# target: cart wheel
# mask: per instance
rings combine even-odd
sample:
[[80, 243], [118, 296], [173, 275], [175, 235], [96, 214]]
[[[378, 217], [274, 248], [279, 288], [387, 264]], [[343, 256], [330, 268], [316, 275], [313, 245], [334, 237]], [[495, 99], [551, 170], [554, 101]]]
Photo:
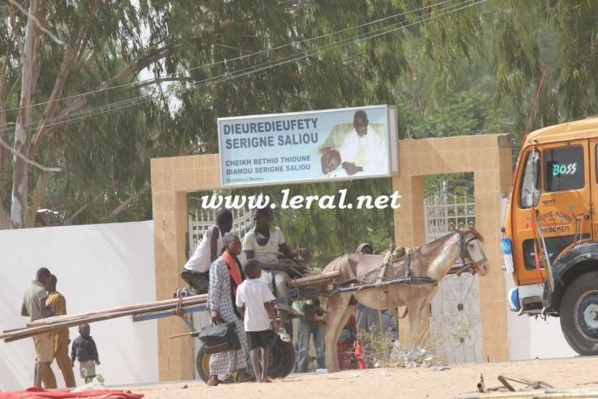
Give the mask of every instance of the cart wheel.
[[211, 355], [205, 352], [202, 346], [197, 353], [196, 362], [196, 367], [200, 378], [206, 383], [208, 382], [210, 374], [209, 364]]
[[[283, 342], [277, 335], [276, 340], [271, 348], [268, 375], [273, 378], [283, 378], [289, 375], [294, 370], [296, 357], [294, 347], [291, 342]], [[202, 346], [199, 350], [196, 359], [196, 366], [200, 379], [206, 383], [207, 383], [210, 375], [209, 364], [211, 355], [205, 352]]]
[[268, 375], [273, 378], [284, 378], [292, 372], [295, 366], [296, 356], [294, 346], [291, 342], [283, 342], [277, 335], [274, 343], [270, 348], [270, 362], [268, 370]]

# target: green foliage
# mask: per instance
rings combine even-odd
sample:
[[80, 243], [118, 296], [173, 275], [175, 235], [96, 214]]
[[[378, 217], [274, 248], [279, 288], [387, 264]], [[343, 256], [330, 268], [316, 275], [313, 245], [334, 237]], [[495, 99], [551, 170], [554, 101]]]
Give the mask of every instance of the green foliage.
[[[27, 127], [31, 160], [49, 166], [59, 166], [63, 171], [51, 174], [46, 192], [37, 187], [43, 175], [36, 167], [30, 168], [29, 193], [31, 202], [38, 192], [44, 198], [39, 206], [60, 211], [65, 224], [151, 219], [149, 160], [153, 157], [218, 152], [216, 118], [221, 117], [309, 110], [376, 104], [398, 105], [400, 137], [428, 138], [456, 135], [513, 132], [517, 145], [523, 136], [543, 70], [548, 71], [529, 130], [598, 113], [598, 54], [596, 46], [598, 3], [590, 0], [444, 2], [429, 4], [413, 0], [355, 0], [341, 5], [336, 0], [250, 1], [139, 0], [70, 2], [47, 0], [43, 12], [45, 28], [65, 44], [55, 42], [48, 34], [41, 34], [37, 60], [40, 73], [36, 81], [32, 125]], [[360, 241], [371, 241], [383, 247], [392, 239], [391, 212], [319, 210], [278, 212], [277, 216], [293, 242], [319, 245], [317, 254], [351, 252]], [[6, 1], [0, 8], [0, 139], [12, 145], [20, 95], [21, 55], [17, 39], [23, 39], [27, 17]], [[0, 147], [0, 226], [11, 204], [14, 157], [5, 147]], [[346, 186], [352, 195], [390, 193], [389, 179], [356, 181]], [[76, 49], [77, 56], [66, 78], [56, 109], [50, 112], [45, 107], [64, 67], [65, 54]], [[300, 195], [335, 193], [341, 185], [292, 185], [292, 192]], [[166, 85], [140, 82], [140, 74], [145, 68]], [[74, 111], [68, 111], [82, 99], [83, 104]], [[281, 187], [271, 187], [272, 192], [280, 193]], [[33, 139], [41, 130], [39, 142]]]
[[[311, 249], [314, 261], [313, 267], [322, 267], [336, 257], [346, 253], [353, 253], [361, 242], [369, 242], [377, 252], [383, 252], [394, 240], [393, 210], [389, 208], [385, 209], [321, 209], [314, 205], [311, 210], [274, 210], [279, 225], [293, 245], [306, 247]], [[347, 203], [358, 204], [358, 196], [369, 195], [375, 198], [380, 195], [390, 195], [392, 191], [390, 179], [372, 179], [368, 180], [357, 180], [350, 182], [325, 183], [290, 186], [290, 195], [338, 195], [339, 190], [346, 189]], [[272, 192], [274, 196], [284, 187], [272, 188]]]
[[[366, 195], [374, 199], [380, 195], [392, 195], [391, 181], [387, 177], [377, 179], [367, 179], [339, 182], [268, 186], [264, 187], [236, 189], [230, 193], [234, 195], [256, 195], [261, 194], [269, 196], [270, 202], [278, 205], [274, 212], [274, 223], [281, 228], [290, 247], [295, 248], [302, 247], [310, 249], [312, 256], [312, 267], [323, 267], [333, 259], [343, 254], [354, 252], [360, 243], [368, 241], [377, 252], [383, 252], [394, 240], [393, 210], [389, 207], [385, 209], [365, 209], [368, 203], [365, 198], [362, 203], [364, 209], [356, 209], [358, 197]], [[302, 209], [280, 209], [283, 202], [283, 190], [288, 190], [288, 198], [298, 195], [305, 197], [316, 195], [319, 197], [306, 210], [306, 201]], [[336, 196], [335, 209], [321, 209], [317, 201], [326, 196]], [[353, 203], [354, 209], [338, 209], [339, 190], [346, 190], [345, 204]], [[189, 210], [191, 214], [201, 210], [200, 201], [189, 201]], [[196, 193], [192, 197], [199, 198], [212, 193]], [[323, 205], [332, 203], [323, 198]]]

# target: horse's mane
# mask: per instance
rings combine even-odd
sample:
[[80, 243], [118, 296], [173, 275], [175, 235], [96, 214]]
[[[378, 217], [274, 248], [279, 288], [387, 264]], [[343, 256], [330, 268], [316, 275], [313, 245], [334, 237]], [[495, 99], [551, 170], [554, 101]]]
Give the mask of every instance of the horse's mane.
[[[456, 229], [449, 233], [423, 245], [418, 247], [406, 248], [409, 252], [414, 253], [419, 252], [423, 253], [427, 253], [436, 248], [437, 244], [441, 243], [451, 238], [454, 234], [458, 234], [463, 235], [469, 232], [473, 234], [475, 238], [479, 240], [483, 243], [484, 239], [482, 235], [473, 227], [468, 227], [464, 229]], [[352, 255], [354, 253], [345, 253], [334, 259], [338, 262], [342, 258]], [[384, 254], [375, 254], [381, 256]]]
[[469, 227], [465, 229], [455, 229], [454, 231], [423, 245], [424, 246], [417, 247], [413, 250], [419, 252], [426, 253], [431, 251], [436, 248], [439, 244], [443, 243], [449, 239], [456, 234], [463, 235], [469, 232], [473, 234], [475, 238], [482, 242], [484, 241], [483, 237], [474, 227]]
[[453, 231], [437, 239], [426, 244], [424, 245], [432, 245], [437, 243], [438, 242], [443, 241], [447, 239], [456, 233], [463, 235], [467, 233], [468, 232], [472, 232], [470, 233], [474, 234], [475, 238], [483, 242], [484, 240], [483, 236], [473, 227], [469, 227], [465, 229], [456, 229]]
[[474, 237], [483, 243], [484, 241], [484, 239], [482, 235], [473, 227], [468, 227], [467, 229], [457, 230], [455, 230], [461, 234], [464, 234], [468, 232], [470, 232], [474, 234]]

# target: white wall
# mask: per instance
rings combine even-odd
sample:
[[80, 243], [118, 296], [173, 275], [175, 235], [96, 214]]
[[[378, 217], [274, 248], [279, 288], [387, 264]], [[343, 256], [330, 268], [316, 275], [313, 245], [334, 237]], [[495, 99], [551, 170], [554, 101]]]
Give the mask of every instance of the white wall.
[[[510, 360], [523, 360], [539, 358], [541, 359], [552, 358], [572, 357], [578, 355], [570, 347], [566, 341], [561, 330], [559, 318], [550, 317], [545, 320], [538, 318], [525, 315], [520, 316], [515, 312], [508, 310], [507, 319], [509, 342], [509, 354]], [[505, 274], [506, 288], [506, 292], [514, 286], [511, 274]], [[505, 300], [505, 305], [508, 309], [508, 305]]]
[[[58, 277], [57, 290], [66, 297], [68, 314], [72, 314], [128, 305], [156, 301], [155, 284], [153, 238], [153, 221], [131, 223], [10, 230], [0, 231], [0, 330], [24, 327], [28, 319], [20, 316], [23, 293], [35, 276], [35, 271], [41, 267], [46, 267]], [[91, 334], [96, 342], [101, 363], [96, 372], [103, 375], [107, 385], [154, 382], [158, 381], [157, 324], [155, 320], [134, 323], [130, 316], [91, 324]], [[0, 342], [0, 390], [22, 389], [31, 386], [33, 382], [34, 350], [32, 340], [28, 338], [10, 343]], [[59, 388], [64, 386], [64, 381], [58, 368], [53, 364]], [[83, 384], [76, 363], [74, 371], [78, 386]], [[70, 331], [71, 341], [79, 334], [74, 326]]]

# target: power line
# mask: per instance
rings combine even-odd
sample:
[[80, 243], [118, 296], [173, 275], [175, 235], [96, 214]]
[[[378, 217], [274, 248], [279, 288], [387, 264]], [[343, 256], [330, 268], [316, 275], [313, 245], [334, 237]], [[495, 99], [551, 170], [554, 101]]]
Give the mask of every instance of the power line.
[[[446, 0], [441, 2], [428, 6], [392, 15], [356, 26], [295, 42], [288, 43], [271, 49], [263, 50], [233, 58], [194, 67], [186, 69], [186, 72], [207, 68], [236, 61], [242, 60], [267, 53], [272, 53], [287, 47], [316, 41], [328, 37], [337, 35], [352, 30], [361, 28], [395, 18], [418, 12], [448, 3], [451, 0]], [[99, 89], [61, 98], [53, 101], [60, 101], [71, 100], [99, 93], [122, 88], [144, 86], [148, 83], [165, 79], [172, 77], [176, 77], [176, 73], [172, 73], [156, 78], [148, 79]], [[34, 107], [47, 104], [51, 101], [44, 101], [27, 106]], [[0, 113], [4, 112], [15, 111], [19, 109], [18, 107], [0, 110]]]
[[[452, 0], [446, 0], [435, 4], [417, 9], [394, 14], [377, 20], [351, 27], [345, 29], [295, 42], [288, 43], [271, 49], [263, 50], [240, 56], [186, 69], [186, 72], [200, 69], [204, 69], [215, 66], [258, 56], [265, 53], [272, 53], [287, 47], [311, 42], [350, 31], [356, 29], [372, 25], [391, 19], [397, 18], [445, 4]], [[54, 102], [59, 101], [71, 100], [99, 93], [121, 88], [145, 86], [148, 83], [158, 80], [165, 79], [169, 77], [176, 77], [176, 73], [171, 73], [159, 78], [154, 78], [98, 89], [75, 95], [64, 97], [54, 100]], [[50, 100], [29, 105], [28, 107], [34, 107], [49, 104]], [[19, 110], [19, 107], [0, 110], [0, 113]]]
[[[487, 1], [488, 0], [465, 0], [460, 3], [448, 6], [431, 16], [426, 17], [422, 17], [418, 20], [407, 24], [399, 23], [392, 24], [358, 35], [309, 50], [304, 51], [299, 55], [289, 55], [273, 62], [269, 61], [256, 65], [251, 66], [235, 71], [212, 77], [196, 82], [190, 84], [191, 87], [183, 89], [188, 90], [192, 88], [200, 88], [261, 72], [291, 62], [298, 61], [312, 56], [315, 54], [328, 51], [391, 33], [401, 29], [407, 28], [439, 17], [451, 14]], [[65, 117], [61, 116], [49, 119], [44, 121], [44, 126], [49, 127], [86, 118], [104, 113], [109, 112], [116, 108], [120, 110], [150, 101], [154, 98], [150, 95], [144, 95], [135, 98], [122, 100], [93, 108], [88, 109], [77, 112]], [[30, 131], [37, 130], [39, 127], [28, 127], [23, 130]], [[39, 120], [32, 123], [30, 126], [40, 122]], [[10, 129], [3, 129], [6, 131]]]

